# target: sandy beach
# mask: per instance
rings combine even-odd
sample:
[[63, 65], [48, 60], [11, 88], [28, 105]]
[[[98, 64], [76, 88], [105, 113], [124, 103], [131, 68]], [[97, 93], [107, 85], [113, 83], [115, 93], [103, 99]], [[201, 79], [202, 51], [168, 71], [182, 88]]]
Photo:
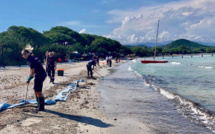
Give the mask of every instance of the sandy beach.
[[[98, 103], [100, 99], [99, 93], [96, 89], [99, 79], [104, 79], [100, 75], [105, 76], [109, 74], [108, 67], [104, 66], [105, 60], [104, 62], [100, 62], [101, 66], [96, 66], [95, 71], [99, 73], [94, 73], [94, 77], [97, 79], [88, 79], [87, 76], [86, 66], [87, 62], [74, 63], [58, 64], [58, 68], [64, 69], [64, 76], [56, 76], [55, 84], [50, 83], [49, 78], [46, 78], [44, 84], [43, 91], [45, 99], [53, 99], [57, 94], [68, 86], [74, 80], [78, 80], [83, 79], [86, 81], [78, 83], [80, 86], [69, 96], [66, 102], [59, 102], [55, 105], [47, 106], [46, 104], [46, 112], [40, 112], [36, 113], [32, 106], [29, 104], [25, 106], [27, 107], [8, 109], [0, 113], [0, 133], [67, 133], [101, 133], [101, 131], [108, 133], [108, 128], [112, 126], [112, 124], [99, 110]], [[0, 90], [0, 103], [16, 104], [25, 98], [25, 95], [27, 86], [25, 82], [29, 74], [29, 66], [20, 67], [6, 67], [6, 69], [0, 69], [0, 79], [1, 83]], [[27, 99], [35, 99], [33, 89], [33, 80], [29, 86], [28, 95]], [[113, 64], [114, 67], [121, 63], [116, 63], [118, 64]]]
[[[66, 102], [59, 102], [55, 105], [46, 106], [46, 111], [35, 113], [31, 105], [21, 108], [8, 109], [0, 113], [0, 133], [11, 133], [15, 134], [24, 133], [33, 133], [38, 134], [43, 133], [50, 134], [57, 133], [68, 134], [72, 133], [77, 134], [83, 133], [98, 134], [144, 134], [189, 133], [203, 133], [207, 134], [212, 132], [206, 128], [190, 121], [178, 113], [173, 103], [170, 102], [160, 94], [157, 93], [149, 87], [143, 86], [142, 79], [138, 78], [133, 72], [128, 71], [128, 66], [133, 62], [122, 61], [118, 63], [113, 62], [113, 67], [107, 67], [104, 60], [94, 70], [98, 73], [94, 73], [95, 79], [87, 79], [86, 62], [75, 63], [59, 64], [58, 68], [64, 68], [64, 76], [56, 76], [56, 84], [51, 84], [48, 78], [45, 80], [44, 85], [43, 92], [46, 99], [53, 99], [58, 93], [64, 89], [75, 80], [84, 79], [86, 82], [80, 82], [78, 88], [72, 93], [71, 93]], [[29, 71], [29, 67], [10, 67], [0, 70], [0, 78], [1, 82], [0, 91], [0, 104], [3, 103], [15, 104], [24, 99], [26, 91], [26, 81]], [[28, 99], [34, 99], [33, 86], [33, 82], [31, 82], [28, 94]]]

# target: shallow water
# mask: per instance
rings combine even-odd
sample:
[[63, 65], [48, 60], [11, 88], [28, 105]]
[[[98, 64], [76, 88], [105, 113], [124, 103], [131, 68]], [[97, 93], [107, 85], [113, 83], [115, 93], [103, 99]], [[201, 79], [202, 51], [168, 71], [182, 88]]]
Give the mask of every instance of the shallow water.
[[[133, 72], [132, 69], [137, 66], [143, 66], [137, 62], [139, 62], [138, 59], [135, 66], [133, 61], [132, 61], [115, 68], [115, 72], [108, 76], [103, 80], [99, 81], [98, 89], [101, 93], [102, 98], [100, 105], [103, 111], [104, 112], [111, 117], [118, 118], [128, 118], [132, 119], [137, 120], [145, 124], [156, 133], [162, 134], [167, 133], [173, 134], [177, 133], [188, 134], [186, 133], [193, 134], [204, 134], [213, 133], [208, 129], [201, 125], [191, 122], [179, 113], [177, 107], [175, 107], [174, 102], [169, 100], [165, 97], [160, 94], [150, 86], [146, 86], [144, 83], [144, 79]], [[154, 73], [157, 69], [152, 69]]]
[[[151, 86], [157, 91], [164, 95], [167, 98], [175, 102], [175, 104], [178, 110], [182, 115], [190, 120], [202, 125], [210, 129], [215, 133], [215, 90], [214, 92], [215, 85], [214, 80], [215, 82], [215, 75], [214, 77], [215, 69], [215, 65], [214, 58], [210, 55], [204, 55], [204, 57], [198, 56], [193, 57], [193, 58], [186, 56], [184, 58], [180, 57], [168, 57], [164, 60], [168, 60], [170, 62], [163, 64], [142, 64], [140, 61], [141, 59], [134, 64], [129, 67], [133, 71], [137, 74], [143, 77], [145, 85]], [[164, 59], [158, 58], [156, 60], [162, 60]]]
[[[215, 57], [211, 57], [210, 55], [204, 55], [204, 57], [198, 56], [192, 57], [194, 58], [188, 57], [183, 57], [185, 58], [177, 57], [172, 58], [171, 56], [164, 59], [169, 61], [169, 62], [165, 64], [141, 64], [139, 59], [132, 67], [132, 69], [142, 75], [147, 79], [149, 79], [156, 85], [163, 88], [167, 89], [172, 92], [180, 95], [188, 99], [198, 103], [205, 107], [206, 108], [212, 111], [215, 111]], [[160, 58], [156, 59], [159, 60], [163, 60]]]

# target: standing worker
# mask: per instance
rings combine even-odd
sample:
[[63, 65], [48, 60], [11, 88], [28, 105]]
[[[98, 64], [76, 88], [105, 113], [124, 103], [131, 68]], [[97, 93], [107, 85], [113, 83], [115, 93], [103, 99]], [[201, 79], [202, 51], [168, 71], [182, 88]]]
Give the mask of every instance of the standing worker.
[[112, 56], [109, 56], [108, 61], [109, 59], [109, 67], [113, 66], [112, 65]]
[[98, 66], [100, 66], [99, 61], [99, 56], [96, 56], [96, 62]]
[[26, 84], [27, 82], [28, 86], [32, 78], [35, 77], [34, 82], [34, 90], [36, 98], [38, 105], [38, 109], [39, 111], [43, 111], [45, 110], [44, 105], [44, 98], [42, 94], [43, 83], [46, 77], [47, 76], [45, 71], [40, 61], [37, 57], [32, 56], [31, 53], [33, 49], [30, 45], [27, 45], [25, 49], [23, 49], [21, 53], [23, 57], [24, 58], [28, 60], [30, 67], [30, 74], [28, 78]]
[[53, 56], [53, 52], [49, 52], [49, 55], [47, 59], [47, 69], [48, 75], [50, 79], [50, 84], [52, 82], [54, 84], [55, 75], [55, 71], [57, 66], [56, 58]]
[[106, 56], [106, 61], [108, 67], [109, 61], [109, 56]]
[[[89, 77], [89, 72], [91, 76], [91, 78], [93, 78], [93, 74], [92, 70], [94, 69], [94, 65], [95, 67], [96, 65], [95, 59], [91, 60], [90, 60], [86, 66], [87, 67], [88, 75], [88, 79]], [[93, 66], [93, 69], [92, 67]]]

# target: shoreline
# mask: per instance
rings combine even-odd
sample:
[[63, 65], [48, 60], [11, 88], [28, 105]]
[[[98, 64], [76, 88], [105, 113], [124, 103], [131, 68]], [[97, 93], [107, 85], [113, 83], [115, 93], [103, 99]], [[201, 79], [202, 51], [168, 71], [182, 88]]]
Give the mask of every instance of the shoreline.
[[117, 119], [114, 123], [114, 127], [110, 128], [112, 132], [123, 133], [135, 132], [136, 133], [147, 133], [151, 134], [156, 133], [202, 133], [213, 133], [209, 129], [205, 127], [190, 121], [181, 115], [178, 111], [173, 102], [169, 100], [161, 94], [160, 94], [151, 87], [144, 85], [144, 81], [138, 76], [133, 72], [129, 71], [130, 62], [115, 68], [116, 72], [106, 77], [104, 82], [99, 84], [98, 88], [102, 95], [101, 106], [105, 106], [105, 108], [100, 110], [113, 120]]
[[[177, 109], [177, 111], [187, 119], [189, 120], [205, 127], [212, 131], [214, 134], [215, 132], [215, 127], [214, 118], [215, 118], [213, 109], [208, 107], [203, 103], [197, 99], [187, 96], [185, 96], [189, 94], [180, 94], [180, 92], [177, 93], [176, 90], [172, 90], [170, 89], [175, 87], [165, 86], [165, 82], [160, 85], [158, 80], [163, 80], [165, 81], [165, 79], [160, 78], [153, 74], [151, 75], [147, 75], [146, 73], [147, 71], [142, 75], [136, 71], [131, 69], [132, 71], [138, 75], [143, 76], [143, 78], [145, 86], [149, 86], [153, 88], [153, 90], [154, 90], [169, 100], [172, 101]], [[185, 65], [182, 61], [184, 60], [181, 60], [176, 62], [172, 62], [175, 60], [171, 60], [171, 64], [181, 64]], [[187, 89], [183, 91], [185, 91], [189, 92], [189, 86], [188, 86], [184, 88], [181, 87], [181, 89]], [[206, 66], [205, 67], [205, 69], [208, 68], [212, 68], [214, 67], [204, 65]], [[195, 67], [204, 67], [204, 66], [200, 66], [198, 65]], [[210, 57], [212, 55], [207, 55], [207, 57]], [[172, 83], [167, 80], [168, 81], [170, 85]], [[199, 57], [200, 60], [203, 57]], [[191, 65], [194, 64], [193, 62]]]
[[[80, 82], [79, 85], [80, 85], [74, 92], [70, 94], [66, 102], [59, 102], [55, 105], [45, 105], [46, 111], [44, 112], [34, 113], [32, 106], [27, 106], [23, 108], [18, 108], [8, 109], [0, 113], [1, 120], [0, 123], [0, 133], [66, 133], [83, 133], [91, 131], [95, 131], [99, 132], [101, 128], [107, 128], [111, 126], [111, 123], [104, 121], [103, 118], [105, 117], [98, 109], [97, 103], [99, 102], [100, 97], [99, 93], [95, 88], [101, 76], [95, 73], [94, 72], [94, 76], [98, 79], [87, 79], [86, 62], [80, 62], [82, 63], [68, 64], [58, 65], [58, 68], [65, 68], [64, 77], [56, 76], [56, 84], [49, 83], [49, 79], [47, 77], [44, 83], [43, 91], [44, 97], [52, 99], [60, 92], [68, 86], [74, 80], [78, 80], [83, 78], [86, 82]], [[25, 92], [26, 90], [25, 77], [28, 76], [29, 70], [28, 66], [23, 68], [13, 69], [9, 69], [0, 72], [1, 74], [0, 79], [7, 83], [0, 86], [0, 103], [5, 102], [10, 104], [20, 102], [20, 100], [24, 99]], [[104, 76], [109, 74], [108, 67], [105, 67], [105, 61], [100, 62], [101, 68], [97, 66], [98, 72]], [[32, 89], [33, 83], [31, 82], [28, 93], [28, 99], [34, 99], [34, 94]], [[86, 130], [84, 126], [90, 126]], [[113, 61], [114, 66], [118, 64]], [[101, 115], [98, 117], [99, 113]]]

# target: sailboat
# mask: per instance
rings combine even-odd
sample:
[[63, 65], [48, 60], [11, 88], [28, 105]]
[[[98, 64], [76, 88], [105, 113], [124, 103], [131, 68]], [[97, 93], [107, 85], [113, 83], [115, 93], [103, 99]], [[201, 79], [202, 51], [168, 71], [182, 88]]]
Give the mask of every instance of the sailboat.
[[158, 20], [157, 30], [156, 39], [156, 44], [154, 53], [154, 57], [153, 58], [154, 60], [140, 60], [142, 61], [140, 62], [146, 64], [151, 63], [166, 63], [169, 61], [160, 61], [156, 60], [155, 59], [156, 53], [156, 49], [158, 37], [158, 33], [159, 25], [160, 20]]

